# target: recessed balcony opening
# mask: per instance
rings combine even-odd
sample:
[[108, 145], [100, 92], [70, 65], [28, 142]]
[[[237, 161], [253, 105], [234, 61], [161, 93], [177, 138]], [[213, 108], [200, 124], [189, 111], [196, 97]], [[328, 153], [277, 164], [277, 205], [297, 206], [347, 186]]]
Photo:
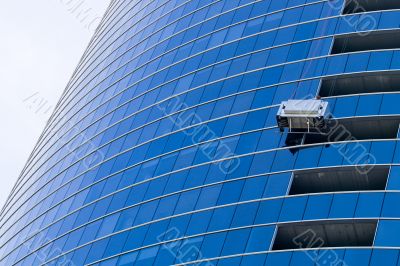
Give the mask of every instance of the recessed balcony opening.
[[367, 173], [362, 173], [355, 167], [331, 168], [312, 170], [298, 171], [293, 174], [293, 179], [290, 190], [289, 195], [307, 194], [314, 193], [332, 192], [351, 191], [365, 191], [384, 190], [387, 182], [389, 170], [389, 166], [375, 166]]
[[378, 116], [374, 117], [360, 117], [347, 119], [331, 120], [329, 123], [330, 128], [326, 132], [316, 133], [309, 133], [305, 132], [301, 133], [288, 133], [285, 143], [286, 147], [290, 147], [305, 144], [334, 143], [345, 141], [357, 140], [388, 139], [388, 140], [397, 138], [398, 131], [400, 123], [400, 117], [387, 117]]
[[345, 7], [343, 11], [343, 14], [350, 14], [366, 12], [385, 10], [398, 9], [400, 9], [400, 2], [395, 0], [346, 0]]
[[361, 74], [356, 74], [352, 75], [340, 76], [328, 78], [322, 80], [321, 86], [319, 94], [322, 97], [339, 96], [343, 95], [358, 94], [374, 93], [391, 92], [400, 92], [400, 72], [388, 72], [384, 73], [380, 72], [381, 73]]
[[356, 118], [337, 120], [338, 123], [333, 125], [329, 132], [325, 134], [305, 134], [303, 144], [310, 144], [330, 142], [336, 142], [352, 140], [384, 139], [396, 139], [400, 122], [400, 118], [396, 117], [363, 117], [359, 118]]
[[272, 250], [305, 249], [313, 249], [331, 247], [372, 246], [377, 225], [377, 220], [353, 220], [351, 221], [334, 221], [302, 222], [280, 225], [278, 226], [276, 236]]
[[353, 52], [374, 50], [389, 49], [396, 49], [400, 48], [400, 31], [396, 30], [397, 31], [385, 31], [373, 32], [366, 35], [355, 34], [339, 36], [335, 38], [331, 54], [337, 54]]

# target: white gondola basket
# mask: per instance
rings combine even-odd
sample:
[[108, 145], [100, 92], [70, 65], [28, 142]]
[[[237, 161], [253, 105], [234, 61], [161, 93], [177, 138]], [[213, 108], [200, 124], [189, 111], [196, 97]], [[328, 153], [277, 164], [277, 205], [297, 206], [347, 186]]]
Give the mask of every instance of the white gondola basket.
[[290, 100], [282, 102], [278, 111], [277, 116], [277, 122], [281, 132], [283, 132], [285, 128], [289, 128], [289, 132], [315, 132], [321, 130], [326, 127], [330, 114], [328, 107], [328, 102], [322, 100], [312, 99], [307, 100]]

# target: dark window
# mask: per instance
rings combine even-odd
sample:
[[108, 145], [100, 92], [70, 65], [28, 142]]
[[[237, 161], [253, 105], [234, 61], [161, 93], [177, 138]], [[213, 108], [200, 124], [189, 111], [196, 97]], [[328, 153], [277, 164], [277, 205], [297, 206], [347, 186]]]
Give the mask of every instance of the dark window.
[[353, 94], [374, 93], [387, 92], [400, 91], [400, 72], [390, 72], [388, 73], [357, 74], [341, 76], [327, 78], [322, 80], [322, 82], [319, 94], [322, 97], [336, 96]]
[[396, 139], [400, 122], [400, 118], [396, 117], [388, 117], [377, 116], [373, 117], [361, 117], [345, 119], [333, 120], [329, 120], [327, 129], [320, 133], [308, 133], [304, 132], [288, 133], [284, 144], [288, 147], [296, 146], [304, 144], [333, 143], [344, 141], [359, 140], [386, 139]]
[[329, 142], [335, 142], [353, 140], [382, 139], [396, 139], [400, 121], [400, 119], [395, 117], [382, 117], [363, 117], [338, 120], [335, 122], [330, 122], [331, 126], [330, 130], [324, 134], [305, 134], [304, 144], [309, 144]]
[[346, 0], [345, 7], [343, 11], [343, 14], [351, 14], [356, 13], [367, 12], [383, 10], [400, 9], [400, 2], [395, 0]]
[[348, 35], [339, 36], [335, 38], [334, 43], [332, 50], [332, 54], [336, 54], [353, 52], [362, 51], [377, 50], [384, 49], [395, 49], [400, 48], [400, 31], [382, 31], [370, 33], [367, 35], [354, 34]]
[[335, 247], [364, 246], [372, 246], [377, 224], [377, 220], [355, 220], [351, 221], [340, 221], [306, 222], [293, 223], [281, 225], [278, 226], [275, 241], [274, 240], [273, 250], [299, 249], [312, 248]]
[[381, 190], [385, 189], [388, 177], [389, 167], [387, 166], [376, 166], [367, 173], [362, 173], [354, 167], [332, 168], [313, 170], [307, 170], [294, 172], [291, 187], [289, 194], [291, 195], [326, 192], [347, 191], [358, 191]]

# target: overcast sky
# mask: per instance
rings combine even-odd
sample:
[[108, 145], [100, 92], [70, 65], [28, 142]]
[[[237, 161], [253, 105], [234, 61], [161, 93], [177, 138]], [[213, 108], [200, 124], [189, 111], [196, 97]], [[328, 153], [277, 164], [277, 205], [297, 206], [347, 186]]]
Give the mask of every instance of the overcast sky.
[[[95, 28], [94, 24], [98, 23], [110, 0], [58, 0], [12, 1], [0, 0], [1, 5], [0, 12], [0, 125], [0, 209], [13, 186], [49, 117], [53, 108], [71, 76], [93, 33]], [[86, 19], [82, 16], [86, 13]]]

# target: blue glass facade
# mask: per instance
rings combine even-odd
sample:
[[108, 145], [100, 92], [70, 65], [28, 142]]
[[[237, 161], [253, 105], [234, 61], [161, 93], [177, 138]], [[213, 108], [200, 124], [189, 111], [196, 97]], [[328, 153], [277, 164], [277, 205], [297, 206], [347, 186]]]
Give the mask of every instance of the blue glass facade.
[[[392, 36], [397, 36], [400, 25], [400, 11], [382, 0], [382, 7], [367, 5], [373, 1], [360, 1], [367, 12], [355, 12], [350, 1], [338, 0], [152, 0], [142, 1], [114, 0], [107, 11], [6, 203], [0, 215], [0, 265], [161, 265], [181, 264], [196, 265], [397, 265], [400, 248], [400, 144], [397, 139], [400, 116], [400, 46]], [[294, 133], [279, 132], [275, 116], [283, 100], [313, 98], [319, 95], [329, 104], [333, 119], [341, 124], [350, 137], [343, 138], [336, 134], [319, 139], [308, 135], [294, 136], [295, 142], [288, 142]], [[310, 232], [323, 244], [297, 247], [292, 245], [305, 232]], [[314, 176], [325, 177], [332, 182], [320, 182]], [[332, 225], [338, 236], [332, 240]], [[305, 225], [310, 231], [297, 230]], [[373, 38], [371, 34], [387, 34]]]

